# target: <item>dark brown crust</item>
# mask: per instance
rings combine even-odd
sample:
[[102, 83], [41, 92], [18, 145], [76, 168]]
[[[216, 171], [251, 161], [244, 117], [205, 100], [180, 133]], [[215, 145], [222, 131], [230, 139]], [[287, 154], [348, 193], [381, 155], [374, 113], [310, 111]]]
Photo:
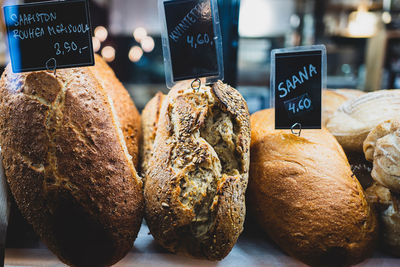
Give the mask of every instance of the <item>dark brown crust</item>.
[[139, 158], [139, 143], [141, 139], [141, 121], [140, 115], [128, 92], [117, 78], [113, 71], [103, 59], [99, 55], [95, 55], [96, 65], [89, 68], [89, 69], [97, 79], [101, 86], [107, 90], [107, 93], [113, 102], [125, 139], [128, 151], [132, 157], [132, 160], [136, 168], [138, 168]]
[[152, 155], [152, 150], [156, 134], [158, 121], [161, 108], [163, 102], [166, 96], [162, 92], [158, 92], [146, 105], [142, 112], [141, 120], [142, 128], [142, 138], [140, 150], [140, 157], [141, 173], [144, 178], [147, 170], [150, 159]]
[[309, 130], [302, 132], [300, 137], [292, 134], [288, 131], [275, 131], [273, 127], [274, 114], [272, 110], [264, 110], [251, 115], [252, 133], [250, 175], [248, 193], [248, 205], [250, 212], [262, 228], [284, 251], [308, 264], [316, 266], [332, 265], [336, 266], [356, 264], [371, 255], [376, 237], [376, 218], [368, 205], [362, 188], [352, 173], [344, 152], [335, 139], [326, 129], [318, 130]]
[[125, 146], [124, 138], [117, 129], [116, 119], [117, 115], [113, 112], [108, 93], [113, 88], [103, 88], [91, 71], [87, 68], [57, 70], [57, 77], [47, 72], [38, 72], [14, 74], [9, 65], [3, 74], [0, 83], [0, 144], [2, 148], [4, 169], [7, 179], [18, 206], [24, 216], [46, 244], [64, 263], [77, 266], [107, 266], [117, 262], [130, 250], [139, 230], [142, 218], [143, 206], [142, 183], [136, 172]]
[[[154, 147], [154, 153], [150, 162], [151, 168], [147, 173], [145, 186], [146, 218], [150, 231], [156, 240], [163, 246], [173, 252], [178, 252], [212, 260], [219, 260], [225, 257], [231, 250], [243, 229], [245, 210], [244, 196], [247, 185], [249, 158], [249, 146], [250, 138], [249, 115], [246, 103], [240, 94], [232, 88], [221, 83], [216, 83], [211, 90], [208, 86], [197, 93], [189, 89], [173, 88], [162, 105]], [[199, 236], [195, 233], [199, 229], [194, 220], [199, 216], [197, 208], [189, 207], [184, 204], [181, 195], [183, 191], [180, 183], [186, 179], [190, 179], [190, 172], [203, 168], [202, 162], [213, 162], [214, 158], [208, 154], [209, 144], [201, 143], [191, 143], [192, 138], [196, 139], [193, 134], [204, 126], [208, 118], [215, 119], [214, 114], [209, 114], [212, 105], [214, 112], [221, 112], [232, 118], [238, 133], [235, 154], [240, 166], [240, 171], [235, 175], [224, 174], [216, 183], [215, 188], [211, 186], [204, 197], [197, 195], [192, 190], [188, 202], [211, 198], [212, 205], [207, 210], [207, 232]], [[182, 152], [173, 150], [177, 146], [183, 146], [182, 155], [175, 158], [173, 154]], [[183, 165], [179, 167], [173, 165], [174, 160], [183, 161]], [[206, 99], [211, 95], [215, 102], [211, 105]], [[194, 147], [185, 154], [185, 145]], [[201, 182], [198, 187], [204, 186], [205, 182]]]

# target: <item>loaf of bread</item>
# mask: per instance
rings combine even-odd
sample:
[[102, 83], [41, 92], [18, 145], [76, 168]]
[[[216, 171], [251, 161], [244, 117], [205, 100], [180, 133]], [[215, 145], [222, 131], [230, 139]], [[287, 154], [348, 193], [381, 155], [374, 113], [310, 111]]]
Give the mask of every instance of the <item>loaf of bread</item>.
[[400, 193], [400, 120], [393, 119], [395, 120], [388, 120], [374, 128], [365, 139], [363, 147], [366, 159], [373, 162], [372, 176], [375, 181], [395, 192]]
[[326, 126], [331, 133], [335, 136], [346, 152], [358, 152], [362, 153], [363, 149], [363, 142], [371, 130], [384, 121], [391, 119], [400, 118], [400, 90], [384, 90], [366, 94], [345, 103], [328, 119]]
[[249, 185], [247, 194], [248, 198], [248, 208], [251, 214], [265, 232], [288, 254], [310, 265], [317, 266], [332, 265], [337, 266], [354, 264], [363, 260], [372, 253], [376, 231], [376, 220], [367, 202], [363, 191], [359, 183], [352, 173], [343, 150], [333, 136], [326, 130], [306, 130], [301, 132], [301, 136], [295, 135], [286, 130], [274, 130], [274, 111], [270, 109], [257, 112], [251, 116], [251, 157]]
[[144, 178], [147, 171], [149, 162], [152, 156], [152, 152], [155, 138], [157, 129], [157, 124], [159, 119], [160, 111], [163, 102], [165, 98], [165, 94], [158, 92], [146, 105], [142, 112], [142, 138], [140, 151], [141, 165], [141, 173]]
[[362, 95], [366, 93], [359, 90], [349, 89], [337, 89], [335, 90], [323, 90], [322, 97], [322, 125], [324, 125], [325, 126], [330, 117], [335, 113], [342, 104], [349, 100], [353, 99]]
[[190, 88], [173, 88], [164, 101], [161, 109], [153, 152], [145, 182], [146, 220], [151, 233], [158, 242], [169, 251], [182, 253], [211, 260], [220, 260], [230, 252], [242, 230], [245, 216], [245, 194], [248, 178], [250, 133], [248, 108], [242, 96], [233, 88], [220, 81], [211, 86], [202, 86], [197, 92]]
[[57, 70], [57, 75], [44, 71], [14, 74], [8, 65], [2, 76], [0, 83], [0, 143], [2, 150], [4, 170], [12, 193], [21, 212], [48, 247], [65, 263], [76, 266], [108, 266], [117, 262], [130, 250], [139, 230], [143, 216], [144, 204], [141, 178], [137, 175], [129, 149], [137, 155], [138, 125], [139, 118], [135, 108], [122, 86], [100, 58], [96, 56], [96, 67]]
[[387, 188], [377, 183], [372, 186], [366, 190], [368, 202], [372, 204], [379, 217], [379, 223], [380, 241], [384, 250], [385, 250], [394, 255], [400, 257], [400, 195], [393, 193]]
[[95, 54], [95, 66], [89, 68], [89, 70], [97, 79], [101, 86], [107, 90], [107, 95], [114, 104], [112, 105], [118, 118], [120, 127], [121, 127], [129, 154], [132, 156], [132, 160], [136, 168], [138, 168], [139, 160], [139, 145], [141, 138], [141, 117], [128, 92], [115, 75], [113, 70], [108, 65], [99, 55]]

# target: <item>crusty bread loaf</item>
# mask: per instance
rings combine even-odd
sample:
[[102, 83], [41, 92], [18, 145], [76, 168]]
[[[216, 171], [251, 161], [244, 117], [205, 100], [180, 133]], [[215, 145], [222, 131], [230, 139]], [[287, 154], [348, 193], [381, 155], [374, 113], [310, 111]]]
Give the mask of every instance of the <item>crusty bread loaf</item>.
[[[106, 266], [115, 263], [129, 251], [136, 237], [142, 221], [143, 205], [142, 183], [136, 172], [124, 138], [121, 123], [130, 120], [124, 119], [124, 110], [113, 105], [124, 103], [124, 107], [132, 105], [130, 100], [124, 99], [124, 92], [118, 97], [114, 91], [123, 92], [119, 84], [115, 84], [115, 79], [105, 67], [83, 68], [58, 70], [56, 75], [45, 71], [14, 74], [9, 65], [2, 76], [0, 83], [0, 140], [6, 177], [18, 206], [22, 213], [48, 247], [65, 263], [77, 266]], [[128, 107], [129, 112], [135, 109]]]
[[333, 136], [326, 130], [303, 130], [300, 137], [284, 130], [274, 130], [274, 113], [271, 109], [257, 112], [251, 116], [251, 156], [249, 186], [247, 194], [250, 213], [256, 220], [262, 228], [284, 251], [308, 264], [317, 266], [328, 265], [347, 265], [359, 262], [372, 253], [376, 230], [376, 220], [367, 203], [362, 189], [356, 178], [352, 177], [352, 173], [343, 150]]
[[400, 120], [393, 119], [384, 122], [380, 124], [371, 131], [365, 140], [363, 147], [366, 159], [373, 162], [373, 169], [371, 174], [374, 180], [393, 191], [393, 192], [400, 193]]
[[366, 190], [368, 202], [372, 204], [379, 217], [379, 223], [380, 241], [384, 250], [385, 250], [394, 255], [400, 257], [400, 195], [392, 192], [387, 188], [381, 185], [376, 183]]
[[362, 95], [366, 93], [359, 90], [351, 89], [336, 89], [334, 90], [323, 90], [322, 97], [322, 125], [324, 125], [325, 126], [330, 117], [331, 117], [342, 104], [349, 100], [353, 99]]
[[230, 252], [242, 230], [245, 216], [245, 193], [248, 177], [250, 134], [248, 109], [244, 99], [236, 90], [221, 82], [217, 82], [212, 87], [204, 86], [196, 93], [189, 86], [185, 89], [173, 88], [164, 101], [161, 109], [153, 152], [145, 183], [146, 219], [151, 233], [160, 244], [172, 252], [180, 252], [197, 257], [202, 257], [212, 260], [220, 260]]
[[328, 120], [326, 126], [329, 131], [333, 134], [346, 152], [363, 152], [363, 142], [371, 130], [381, 123], [389, 119], [400, 118], [400, 90], [383, 90], [366, 94], [344, 103]]
[[137, 169], [139, 160], [139, 143], [141, 139], [141, 120], [140, 115], [129, 94], [120, 81], [118, 80], [113, 71], [104, 60], [96, 53], [95, 58], [96, 64], [88, 69], [93, 73], [100, 85], [105, 89], [112, 102], [125, 138], [126, 145], [129, 153], [132, 157], [132, 161]]
[[147, 171], [149, 162], [152, 156], [152, 151], [157, 129], [157, 124], [159, 119], [160, 111], [163, 102], [165, 98], [165, 94], [158, 92], [146, 105], [142, 112], [142, 138], [140, 151], [141, 165], [141, 173], [144, 178]]

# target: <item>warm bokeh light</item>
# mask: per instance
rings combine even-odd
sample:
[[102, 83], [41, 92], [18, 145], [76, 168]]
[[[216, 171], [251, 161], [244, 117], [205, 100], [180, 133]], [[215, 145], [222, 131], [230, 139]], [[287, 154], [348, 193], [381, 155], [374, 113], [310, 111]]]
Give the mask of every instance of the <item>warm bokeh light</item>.
[[375, 15], [371, 12], [368, 12], [368, 8], [364, 5], [360, 5], [357, 11], [355, 12], [350, 13], [349, 18], [348, 30], [348, 34], [353, 37], [369, 37], [373, 36], [376, 32], [377, 28], [376, 26], [377, 19]]
[[144, 37], [141, 41], [141, 46], [144, 52], [149, 53], [152, 51], [153, 51], [155, 44], [153, 38], [149, 36]]
[[147, 36], [147, 31], [143, 27], [139, 27], [135, 29], [133, 35], [136, 41], [139, 43], [141, 42], [141, 40]]
[[101, 46], [101, 42], [95, 37], [92, 38], [93, 50], [94, 52], [98, 52], [99, 51]]
[[102, 49], [101, 54], [105, 61], [110, 62], [112, 62], [115, 58], [115, 50], [114, 48], [110, 46], [107, 46]]
[[94, 33], [95, 37], [98, 38], [99, 41], [102, 42], [106, 40], [108, 35], [108, 32], [106, 28], [102, 26], [99, 26], [95, 28]]
[[128, 56], [130, 60], [130, 61], [134, 62], [138, 62], [141, 58], [143, 56], [143, 52], [141, 48], [138, 46], [133, 46], [130, 50]]
[[387, 24], [391, 23], [392, 19], [391, 14], [388, 12], [386, 11], [382, 13], [382, 21], [386, 24]]

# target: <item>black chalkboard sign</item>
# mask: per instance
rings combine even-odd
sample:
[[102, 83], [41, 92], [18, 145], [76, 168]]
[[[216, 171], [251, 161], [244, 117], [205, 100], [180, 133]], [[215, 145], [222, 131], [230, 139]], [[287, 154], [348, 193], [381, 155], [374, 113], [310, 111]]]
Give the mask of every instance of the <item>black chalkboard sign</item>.
[[[222, 57], [219, 52], [218, 46], [221, 41], [220, 33], [214, 29], [217, 27], [214, 25], [217, 19], [213, 10], [212, 0], [170, 0], [163, 2], [162, 10], [164, 10], [165, 15], [166, 33], [164, 38], [169, 49], [163, 51], [169, 55], [164, 55], [170, 65], [165, 67], [172, 69], [172, 82], [192, 79], [204, 77], [213, 77], [220, 76], [222, 62], [219, 62]], [[168, 69], [166, 73], [168, 77]]]
[[275, 129], [291, 129], [296, 123], [300, 124], [302, 129], [321, 129], [321, 94], [325, 77], [325, 58], [326, 54], [324, 46], [315, 46], [308, 49], [302, 48], [276, 50], [272, 51], [272, 68], [271, 83], [274, 94], [275, 118]]
[[54, 1], [42, 2], [20, 5], [4, 6], [4, 16], [7, 29], [8, 42], [13, 72], [20, 72], [42, 70], [53, 68], [63, 68], [85, 66], [90, 66], [94, 65], [94, 57], [92, 47], [92, 36], [88, 4], [87, 0], [71, 0], [67, 1]]

